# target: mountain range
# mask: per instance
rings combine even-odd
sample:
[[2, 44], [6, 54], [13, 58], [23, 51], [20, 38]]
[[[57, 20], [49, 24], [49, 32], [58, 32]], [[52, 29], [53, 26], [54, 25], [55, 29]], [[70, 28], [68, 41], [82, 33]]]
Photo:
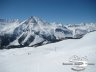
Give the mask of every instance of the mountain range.
[[57, 42], [62, 40], [71, 39], [79, 39], [81, 38], [86, 34], [90, 32], [96, 31], [96, 23], [92, 23], [86, 24], [88, 23], [74, 24], [65, 24], [51, 23], [44, 21], [41, 19], [37, 17], [33, 16], [32, 16], [27, 19], [23, 21], [17, 20], [19, 19], [14, 20], [10, 20], [0, 19], [0, 49], [18, 48], [24, 47], [28, 47], [39, 46], [51, 43]]

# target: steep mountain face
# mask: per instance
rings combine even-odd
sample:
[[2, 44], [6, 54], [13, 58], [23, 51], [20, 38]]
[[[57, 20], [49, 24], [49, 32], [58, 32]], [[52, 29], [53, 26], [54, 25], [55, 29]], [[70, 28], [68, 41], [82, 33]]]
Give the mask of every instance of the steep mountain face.
[[20, 23], [19, 20], [13, 20], [11, 21], [5, 20], [1, 21], [0, 22], [0, 49], [5, 48], [8, 44], [9, 46], [10, 42], [14, 41], [15, 37], [16, 38], [14, 34], [13, 33], [15, 29], [19, 24]]
[[18, 41], [20, 45], [27, 46], [36, 46], [49, 43], [58, 41], [64, 39], [66, 35], [67, 37], [68, 33], [71, 37], [72, 36], [72, 32], [68, 29], [65, 27], [56, 26], [56, 27], [51, 25], [51, 24], [48, 23], [43, 21], [36, 17], [30, 17], [30, 18], [26, 20], [21, 24], [19, 24], [21, 25], [14, 30], [14, 34], [16, 37], [20, 37], [16, 39], [18, 40], [16, 41]]
[[48, 23], [43, 21], [37, 17], [31, 16], [31, 17], [26, 20], [25, 20], [21, 22], [18, 20], [14, 20], [9, 22], [8, 20], [8, 22], [4, 20], [0, 20], [0, 49], [6, 48], [17, 47], [33, 46], [38, 46], [50, 43], [59, 41], [65, 39], [67, 39], [72, 38], [70, 39], [78, 38], [82, 38], [85, 34], [89, 32], [94, 31], [96, 30], [96, 26], [92, 25], [91, 26], [87, 25], [82, 26], [80, 25], [76, 26], [76, 25], [71, 26], [73, 25], [67, 25], [63, 26], [65, 25], [54, 24]]

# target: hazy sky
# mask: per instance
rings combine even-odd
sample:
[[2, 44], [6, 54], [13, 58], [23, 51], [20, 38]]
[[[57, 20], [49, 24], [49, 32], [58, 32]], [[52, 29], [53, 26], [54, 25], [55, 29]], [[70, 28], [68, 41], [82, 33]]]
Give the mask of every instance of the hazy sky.
[[0, 0], [0, 18], [9, 19], [18, 19], [16, 18], [22, 19], [26, 19], [31, 16], [37, 16], [45, 20], [45, 21], [54, 22], [54, 21], [64, 23], [74, 23], [89, 22], [96, 22], [96, 0]]

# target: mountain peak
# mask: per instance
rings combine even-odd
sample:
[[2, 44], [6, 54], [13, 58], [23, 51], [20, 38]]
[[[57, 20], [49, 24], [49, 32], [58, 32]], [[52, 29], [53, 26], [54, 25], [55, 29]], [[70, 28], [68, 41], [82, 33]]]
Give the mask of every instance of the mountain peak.
[[43, 22], [41, 19], [35, 16], [31, 16], [24, 22], [29, 23], [34, 23]]
[[29, 16], [29, 20], [33, 20], [37, 21], [42, 20], [40, 18], [35, 16], [31, 16], [30, 18]]

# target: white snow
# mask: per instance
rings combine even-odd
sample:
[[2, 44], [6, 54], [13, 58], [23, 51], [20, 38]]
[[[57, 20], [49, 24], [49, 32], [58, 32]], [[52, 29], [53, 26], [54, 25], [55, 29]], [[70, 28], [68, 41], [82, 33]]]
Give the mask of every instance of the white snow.
[[[0, 50], [0, 72], [74, 72], [71, 69], [72, 66], [66, 66], [62, 65], [62, 63], [68, 61], [71, 56], [76, 55], [82, 57], [87, 56], [88, 60], [88, 62], [91, 62], [96, 64], [96, 32], [93, 32], [86, 34], [83, 38], [79, 39], [71, 39], [65, 40], [55, 43], [53, 43], [37, 47], [38, 48], [30, 47], [20, 48], [5, 50], [7, 49], [3, 50]], [[87, 66], [84, 72], [95, 72], [96, 70], [96, 65], [92, 66]]]
[[[14, 21], [16, 22], [6, 23], [0, 30], [0, 32], [7, 33], [8, 34], [9, 32], [9, 34], [14, 32], [14, 29], [20, 25], [18, 20]], [[0, 26], [1, 26], [1, 25], [0, 24]]]
[[32, 46], [33, 45], [44, 41], [44, 39], [37, 35], [36, 34], [34, 41], [30, 43], [29, 47], [30, 46]]

